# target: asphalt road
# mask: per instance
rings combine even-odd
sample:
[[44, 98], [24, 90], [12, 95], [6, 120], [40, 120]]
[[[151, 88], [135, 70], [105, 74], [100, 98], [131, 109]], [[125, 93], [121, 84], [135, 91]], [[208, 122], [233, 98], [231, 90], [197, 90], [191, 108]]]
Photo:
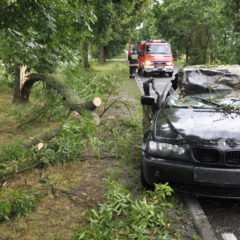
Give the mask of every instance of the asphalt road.
[[[155, 84], [156, 88], [160, 94], [161, 94], [170, 81], [174, 78], [174, 76], [177, 72], [179, 68], [180, 67], [174, 67], [174, 72], [173, 77], [168, 77], [167, 74], [155, 74], [151, 76], [145, 77], [144, 77], [141, 75], [136, 75], [136, 78], [135, 78], [141, 92], [143, 95], [143, 83], [148, 80], [152, 77], [155, 79]], [[155, 95], [154, 91], [152, 90], [151, 89], [150, 95]]]
[[[163, 77], [157, 76], [153, 76], [153, 77], [155, 81], [156, 87], [158, 91], [160, 94], [162, 93], [164, 89], [170, 81], [171, 81], [172, 77], [162, 76]], [[149, 77], [144, 77], [140, 75], [138, 75], [137, 77], [136, 75], [136, 80], [140, 89], [140, 90], [143, 95], [143, 83], [151, 78]], [[151, 88], [150, 92], [150, 96], [155, 95], [154, 91]]]
[[209, 221], [212, 227], [213, 228], [218, 239], [222, 239], [222, 234], [225, 233], [232, 233], [237, 237], [235, 238], [240, 239], [240, 200], [219, 199], [203, 198], [198, 198], [199, 202]]

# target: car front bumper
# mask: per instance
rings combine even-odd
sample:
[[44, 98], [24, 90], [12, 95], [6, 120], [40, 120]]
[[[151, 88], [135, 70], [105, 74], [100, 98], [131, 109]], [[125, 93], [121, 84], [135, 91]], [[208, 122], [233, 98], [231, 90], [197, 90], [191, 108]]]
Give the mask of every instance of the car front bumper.
[[145, 180], [151, 185], [155, 183], [164, 182], [169, 182], [174, 189], [178, 191], [190, 193], [201, 196], [217, 197], [230, 198], [240, 198], [240, 169], [232, 168], [227, 168], [205, 167], [188, 162], [182, 162], [174, 160], [167, 160], [159, 158], [151, 157], [146, 157], [144, 156], [142, 161], [143, 167], [143, 172]]
[[165, 72], [169, 73], [173, 72], [173, 66], [144, 66], [144, 71], [147, 72]]

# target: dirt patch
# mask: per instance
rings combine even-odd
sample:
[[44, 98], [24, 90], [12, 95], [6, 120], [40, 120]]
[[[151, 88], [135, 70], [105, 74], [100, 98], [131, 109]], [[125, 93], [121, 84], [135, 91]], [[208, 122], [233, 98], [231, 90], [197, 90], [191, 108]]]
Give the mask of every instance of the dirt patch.
[[[35, 211], [22, 218], [17, 218], [8, 222], [2, 222], [0, 225], [0, 230], [1, 234], [0, 239], [9, 240], [14, 240], [18, 239], [25, 240], [69, 239], [77, 230], [79, 225], [87, 224], [86, 220], [83, 216], [83, 213], [86, 209], [96, 207], [98, 203], [102, 201], [104, 190], [105, 192], [103, 181], [106, 176], [106, 166], [110, 165], [108, 161], [93, 159], [86, 162], [76, 162], [65, 164], [59, 164], [46, 170], [45, 176], [49, 179], [54, 176], [54, 187], [56, 190], [55, 197], [49, 190], [49, 194], [40, 201]], [[39, 183], [41, 170], [34, 170], [34, 171], [18, 176], [8, 182], [5, 187], [10, 189], [23, 188], [30, 186], [38, 187], [40, 189], [44, 189], [43, 185]]]

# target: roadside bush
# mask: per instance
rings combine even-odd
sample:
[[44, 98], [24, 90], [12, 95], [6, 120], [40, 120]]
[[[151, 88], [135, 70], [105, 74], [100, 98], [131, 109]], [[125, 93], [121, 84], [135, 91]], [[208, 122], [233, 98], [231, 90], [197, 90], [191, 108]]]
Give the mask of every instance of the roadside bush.
[[85, 146], [90, 146], [95, 153], [99, 156], [99, 146], [103, 143], [101, 143], [100, 139], [95, 136], [96, 128], [95, 124], [91, 118], [91, 117], [84, 113], [80, 121], [70, 121], [64, 124], [63, 128], [59, 134], [49, 142], [44, 144], [43, 148], [39, 149], [35, 146], [31, 147], [30, 151], [25, 151], [22, 147], [22, 143], [18, 142], [9, 145], [2, 150], [1, 158], [0, 163], [0, 178], [7, 172], [18, 172], [24, 169], [32, 168], [37, 167], [44, 168], [55, 163], [59, 162], [64, 163], [62, 162], [75, 161], [81, 154], [81, 148]]
[[50, 142], [46, 144], [43, 148], [39, 150], [35, 148], [34, 155], [34, 161], [39, 162], [39, 167], [45, 167], [50, 164], [54, 164], [57, 162], [64, 162], [73, 161], [77, 159], [81, 154], [81, 148], [89, 144], [92, 144], [93, 150], [97, 149], [97, 145], [101, 143], [93, 140], [92, 141], [96, 128], [95, 124], [90, 117], [86, 116], [80, 120], [82, 122], [77, 122], [71, 121], [66, 123], [63, 127], [62, 131]]
[[113, 121], [114, 127], [109, 126], [111, 134], [110, 139], [109, 137], [105, 140], [107, 145], [108, 145], [108, 148], [113, 150], [116, 155], [116, 157], [122, 164], [133, 163], [138, 163], [141, 154], [139, 146], [140, 146], [142, 137], [142, 131], [140, 122], [139, 122], [137, 117], [135, 114], [135, 119], [120, 119]]
[[122, 240], [126, 239], [147, 240], [164, 239], [168, 240], [172, 239], [169, 235], [167, 227], [168, 221], [162, 207], [173, 207], [168, 203], [166, 201], [166, 197], [171, 196], [173, 190], [166, 184], [157, 184], [154, 192], [147, 192], [141, 199], [134, 200], [130, 192], [117, 183], [108, 180], [107, 183], [109, 190], [105, 195], [105, 199], [104, 203], [100, 204], [98, 210], [92, 209], [86, 212], [89, 220], [89, 226], [80, 228], [77, 234], [71, 240], [113, 240], [117, 239]]
[[1, 62], [0, 64], [0, 91], [4, 91], [9, 90], [13, 87], [12, 85], [12, 81], [13, 81], [10, 75], [7, 75], [5, 71], [4, 72], [4, 68], [5, 67], [1, 66]]
[[12, 217], [19, 217], [24, 216], [28, 213], [34, 210], [36, 205], [37, 199], [36, 195], [30, 192], [28, 193], [20, 189], [16, 190], [8, 190], [4, 188], [0, 192], [0, 221], [7, 220], [8, 220]]
[[0, 160], [0, 163], [6, 162], [17, 161], [24, 157], [26, 153], [22, 148], [22, 143], [20, 141], [16, 141], [16, 142], [10, 144], [4, 148], [3, 148]]

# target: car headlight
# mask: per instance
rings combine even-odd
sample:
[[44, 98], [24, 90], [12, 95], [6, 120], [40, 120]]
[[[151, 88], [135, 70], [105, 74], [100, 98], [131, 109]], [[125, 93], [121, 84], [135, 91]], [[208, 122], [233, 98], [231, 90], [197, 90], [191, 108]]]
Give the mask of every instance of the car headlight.
[[186, 151], [184, 147], [178, 145], [167, 143], [153, 141], [149, 141], [148, 146], [148, 153], [150, 153], [152, 155], [163, 157], [172, 157], [173, 159], [176, 158], [181, 158], [181, 159], [186, 157]]
[[173, 65], [173, 63], [171, 62], [166, 62], [166, 65]]
[[151, 65], [153, 63], [151, 61], [147, 60], [145, 61], [145, 65]]

